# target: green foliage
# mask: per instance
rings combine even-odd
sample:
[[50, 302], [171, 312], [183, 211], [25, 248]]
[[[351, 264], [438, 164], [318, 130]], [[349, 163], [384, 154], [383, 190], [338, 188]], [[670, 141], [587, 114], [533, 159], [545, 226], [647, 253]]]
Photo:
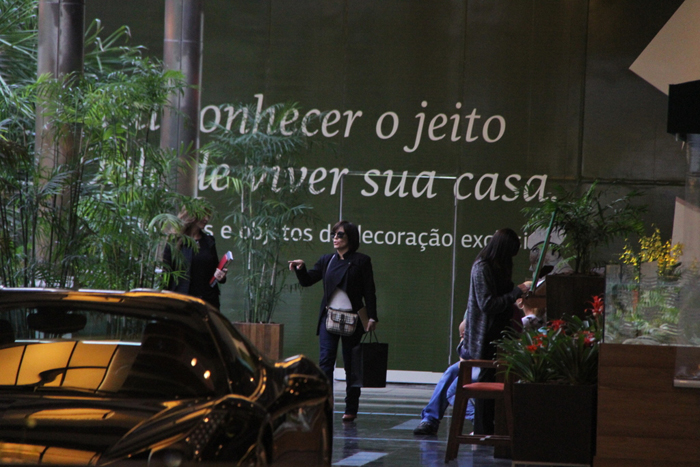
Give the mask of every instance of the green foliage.
[[505, 337], [497, 342], [499, 360], [507, 376], [514, 376], [518, 381], [534, 383], [549, 383], [579, 385], [593, 384], [597, 383], [597, 378], [599, 347], [602, 337], [602, 330], [599, 324], [603, 311], [602, 297], [594, 297], [590, 311], [591, 315], [582, 320], [578, 316], [567, 317], [563, 320], [554, 320], [541, 329], [524, 331], [520, 333], [513, 331], [508, 332]]
[[640, 280], [638, 268], [632, 264], [608, 266], [607, 274], [609, 305], [605, 323], [606, 342], [632, 344], [697, 345], [697, 333], [698, 296], [697, 292], [700, 288], [700, 281], [691, 268], [687, 268], [680, 276], [658, 275], [658, 268], [653, 268], [654, 274]]
[[[160, 63], [141, 57], [140, 48], [117, 45], [125, 40], [128, 31], [125, 27], [102, 41], [98, 22], [87, 29], [85, 73], [60, 80], [44, 77], [28, 82], [19, 81], [7, 89], [12, 94], [0, 104], [0, 113], [3, 117], [0, 180], [0, 278], [5, 286], [49, 286], [129, 289], [160, 286], [161, 251], [166, 237], [163, 227], [177, 222], [172, 214], [179, 205], [191, 201], [172, 192], [168, 184], [170, 174], [177, 169], [175, 155], [159, 148], [148, 125], [152, 115], [157, 114], [167, 105], [169, 94], [181, 91], [184, 85], [180, 74], [164, 71]], [[35, 105], [42, 109], [53, 138], [38, 152], [33, 147], [35, 118], [33, 111]], [[42, 160], [56, 156], [59, 164], [45, 164]], [[33, 69], [36, 76], [36, 58], [33, 54]]]
[[9, 171], [8, 164], [16, 168], [26, 159], [26, 151], [33, 151], [34, 137], [34, 113], [33, 102], [23, 87], [36, 80], [37, 68], [37, 17], [36, 2], [29, 0], [5, 0], [0, 8], [0, 167]]
[[311, 206], [304, 202], [305, 190], [302, 186], [304, 177], [297, 168], [297, 158], [309, 149], [309, 139], [299, 131], [292, 131], [281, 123], [292, 115], [300, 115], [295, 104], [278, 104], [269, 107], [254, 118], [249, 118], [256, 114], [254, 106], [244, 107], [242, 113], [247, 119], [244, 133], [219, 128], [213, 135], [213, 141], [203, 149], [211, 161], [227, 164], [229, 170], [225, 182], [219, 181], [219, 185], [226, 183], [231, 194], [231, 209], [226, 218], [239, 229], [231, 234], [242, 265], [241, 272], [234, 278], [242, 285], [246, 295], [246, 308], [243, 312], [243, 319], [248, 322], [269, 322], [285, 287], [287, 263], [280, 258], [285, 244], [285, 231], [295, 223], [309, 218]]
[[4, 95], [5, 89], [19, 83], [28, 82], [36, 78], [37, 38], [37, 2], [33, 0], [4, 0], [0, 6], [0, 89]]
[[574, 273], [584, 273], [590, 271], [592, 264], [592, 255], [597, 247], [607, 245], [616, 239], [630, 234], [643, 232], [643, 225], [640, 215], [647, 209], [643, 206], [637, 206], [632, 203], [641, 193], [632, 191], [620, 198], [607, 202], [602, 202], [606, 195], [605, 190], [596, 190], [598, 182], [594, 182], [583, 194], [579, 195], [577, 190], [568, 192], [559, 186], [555, 195], [535, 207], [524, 208], [523, 212], [528, 219], [523, 229], [529, 233], [539, 228], [546, 229], [550, 222], [552, 214], [556, 212], [554, 230], [566, 235], [562, 247], [565, 251], [563, 256], [573, 257]]

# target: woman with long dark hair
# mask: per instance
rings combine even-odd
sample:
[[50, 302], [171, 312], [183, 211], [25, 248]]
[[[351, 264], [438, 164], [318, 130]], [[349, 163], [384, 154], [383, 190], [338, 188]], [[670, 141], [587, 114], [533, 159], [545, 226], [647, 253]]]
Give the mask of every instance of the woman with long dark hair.
[[[304, 261], [300, 259], [289, 261], [289, 268], [295, 272], [301, 286], [308, 287], [322, 280], [324, 289], [317, 327], [320, 343], [320, 356], [319, 365], [331, 382], [332, 381], [339, 343], [342, 339], [342, 352], [346, 378], [345, 412], [342, 421], [349, 422], [356, 419], [359, 405], [360, 388], [352, 386], [351, 350], [358, 345], [364, 332], [374, 330], [377, 322], [376, 297], [372, 266], [370, 257], [357, 251], [360, 242], [358, 228], [350, 222], [340, 221], [334, 225], [331, 231], [335, 253], [323, 255], [316, 263], [312, 269], [307, 270]], [[328, 309], [356, 313], [366, 307], [368, 322], [366, 330], [360, 322], [352, 335], [341, 335], [327, 331], [326, 320]]]
[[[472, 359], [494, 359], [496, 355], [496, 346], [493, 342], [501, 337], [502, 332], [509, 326], [514, 315], [513, 306], [518, 298], [529, 289], [530, 281], [515, 286], [512, 280], [513, 258], [520, 250], [520, 241], [517, 234], [511, 229], [505, 228], [497, 231], [489, 242], [477, 256], [471, 270], [469, 299], [464, 319], [467, 324], [467, 346]], [[474, 434], [494, 434], [494, 400], [477, 399], [475, 403]], [[478, 382], [491, 382], [495, 380], [495, 369], [481, 369]]]

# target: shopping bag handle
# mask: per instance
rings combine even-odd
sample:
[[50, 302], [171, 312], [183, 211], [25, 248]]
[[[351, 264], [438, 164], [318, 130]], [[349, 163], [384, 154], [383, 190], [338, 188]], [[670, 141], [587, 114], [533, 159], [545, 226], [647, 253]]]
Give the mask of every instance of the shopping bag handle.
[[378, 343], [379, 343], [379, 341], [374, 330], [367, 332], [364, 333], [364, 334], [361, 341], [363, 343], [365, 343], [365, 340], [369, 334], [369, 337], [370, 335], [368, 343], [372, 343], [372, 337], [374, 337], [375, 342]]

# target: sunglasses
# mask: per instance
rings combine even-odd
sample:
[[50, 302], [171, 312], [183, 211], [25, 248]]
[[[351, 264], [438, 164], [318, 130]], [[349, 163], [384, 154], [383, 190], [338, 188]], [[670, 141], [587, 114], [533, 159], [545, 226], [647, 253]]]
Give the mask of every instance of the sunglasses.
[[331, 233], [331, 237], [334, 238], [343, 239], [345, 236], [345, 232], [341, 231], [337, 231], [339, 232], [333, 232]]

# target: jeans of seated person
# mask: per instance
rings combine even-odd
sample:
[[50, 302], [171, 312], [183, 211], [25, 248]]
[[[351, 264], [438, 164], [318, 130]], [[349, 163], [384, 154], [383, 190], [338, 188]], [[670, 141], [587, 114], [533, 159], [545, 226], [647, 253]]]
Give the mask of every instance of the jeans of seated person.
[[[448, 367], [437, 384], [429, 402], [423, 410], [421, 414], [422, 422], [427, 422], [438, 426], [443, 416], [449, 405], [453, 405], [455, 396], [459, 371], [459, 362]], [[473, 400], [469, 399], [465, 419], [472, 421], [474, 416], [474, 411]], [[477, 373], [480, 370], [476, 368]]]

